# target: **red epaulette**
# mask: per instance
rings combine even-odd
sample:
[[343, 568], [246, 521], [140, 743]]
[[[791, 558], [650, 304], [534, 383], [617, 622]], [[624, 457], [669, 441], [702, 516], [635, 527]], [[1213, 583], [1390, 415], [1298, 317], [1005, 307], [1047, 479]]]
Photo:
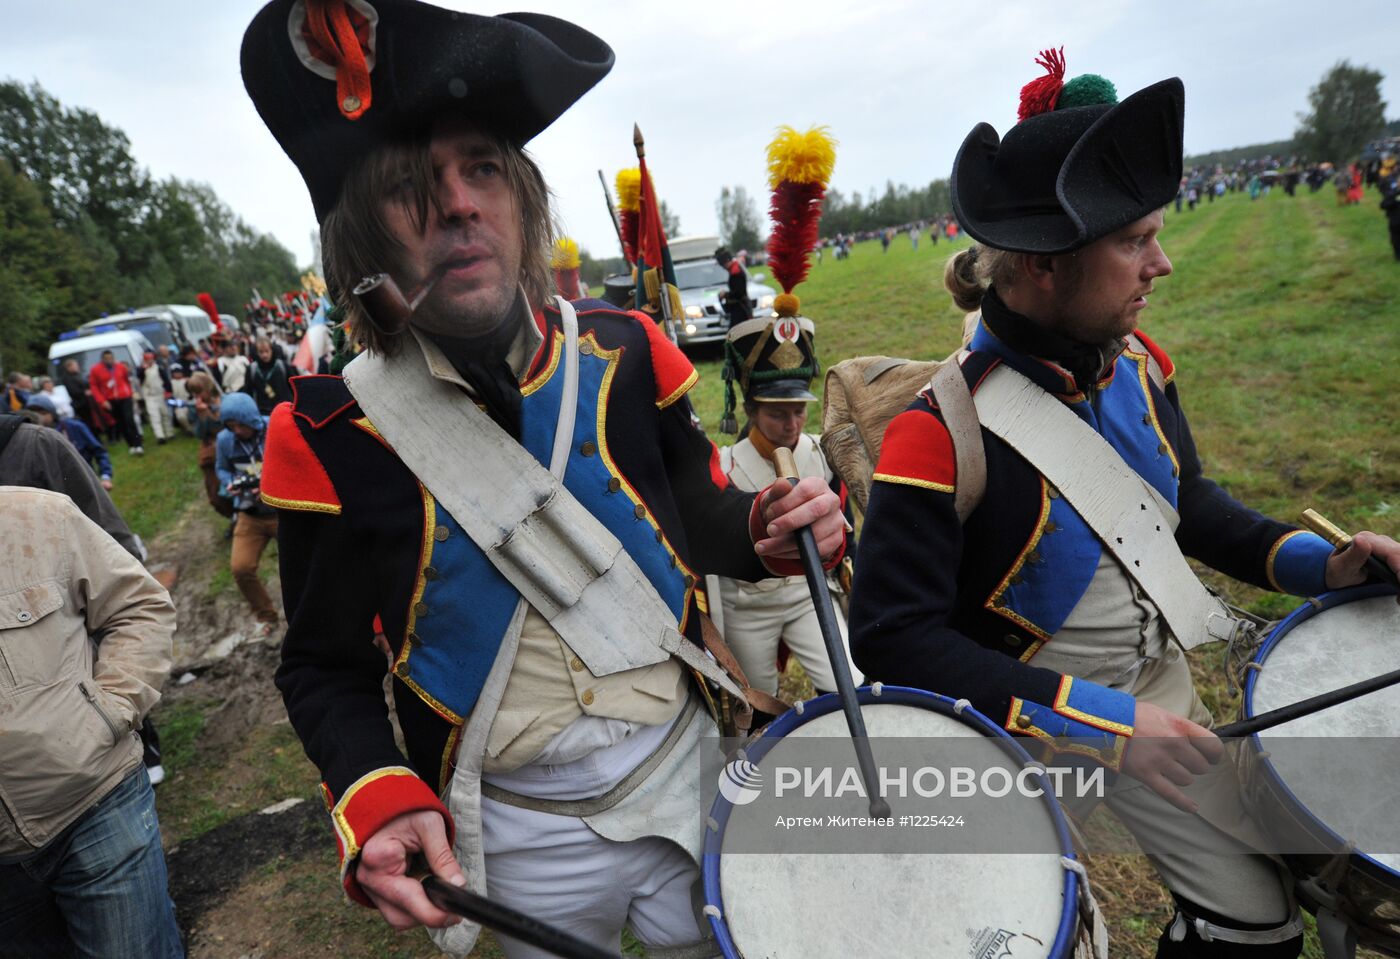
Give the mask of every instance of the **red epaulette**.
[[656, 389], [656, 404], [658, 408], [664, 409], [676, 402], [696, 384], [699, 375], [690, 361], [675, 343], [668, 338], [657, 323], [642, 313], [632, 312], [632, 316], [640, 323], [647, 335], [649, 343]]
[[293, 404], [284, 402], [277, 406], [270, 417], [266, 435], [260, 497], [268, 505], [282, 509], [316, 512], [338, 515], [341, 511], [341, 502], [326, 470], [303, 435], [295, 418]]
[[1169, 383], [1173, 380], [1175, 371], [1173, 362], [1165, 352], [1140, 329], [1134, 331], [1137, 338], [1141, 340], [1148, 352], [1162, 370], [1164, 383]]
[[956, 490], [956, 459], [952, 438], [943, 423], [929, 411], [910, 409], [900, 414], [891, 421], [885, 432], [877, 465], [873, 476], [874, 480], [924, 488], [951, 494]]

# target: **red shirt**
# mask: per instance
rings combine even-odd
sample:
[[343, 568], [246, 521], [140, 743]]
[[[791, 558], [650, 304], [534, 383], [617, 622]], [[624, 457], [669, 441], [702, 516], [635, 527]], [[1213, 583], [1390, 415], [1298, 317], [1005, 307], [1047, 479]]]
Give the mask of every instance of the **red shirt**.
[[92, 367], [89, 373], [89, 384], [94, 396], [100, 403], [130, 398], [133, 394], [127, 366], [120, 361], [116, 361], [112, 366], [99, 362]]

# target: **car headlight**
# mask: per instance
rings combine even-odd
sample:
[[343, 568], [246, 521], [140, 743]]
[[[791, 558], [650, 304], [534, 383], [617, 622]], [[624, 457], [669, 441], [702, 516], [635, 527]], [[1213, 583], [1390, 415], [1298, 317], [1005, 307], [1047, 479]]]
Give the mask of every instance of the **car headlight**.
[[762, 310], [771, 309], [775, 299], [774, 295], [769, 294], [758, 297], [758, 308]]
[[689, 305], [685, 307], [685, 314], [687, 318], [694, 319], [702, 318], [704, 314], [703, 308], [698, 305]]
[[691, 323], [687, 323], [684, 328], [687, 335], [691, 335], [695, 334], [697, 329], [695, 325]]

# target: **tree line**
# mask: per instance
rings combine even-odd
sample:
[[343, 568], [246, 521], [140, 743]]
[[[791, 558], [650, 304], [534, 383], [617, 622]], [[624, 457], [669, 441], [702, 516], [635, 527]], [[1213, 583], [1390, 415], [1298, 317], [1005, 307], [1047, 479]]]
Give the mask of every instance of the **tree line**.
[[58, 334], [101, 315], [152, 303], [194, 303], [197, 292], [209, 291], [223, 311], [239, 315], [254, 286], [266, 294], [296, 288], [300, 272], [292, 254], [269, 235], [253, 230], [205, 184], [175, 178], [155, 179], [132, 158], [128, 136], [89, 110], [66, 107], [39, 85], [0, 81], [0, 348], [5, 368], [38, 369]]

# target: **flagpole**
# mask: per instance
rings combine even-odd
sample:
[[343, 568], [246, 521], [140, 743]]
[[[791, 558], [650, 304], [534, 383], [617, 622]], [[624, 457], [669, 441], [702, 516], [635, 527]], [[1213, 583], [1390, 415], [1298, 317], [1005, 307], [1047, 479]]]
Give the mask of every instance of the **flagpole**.
[[[657, 270], [658, 282], [658, 290], [664, 329], [669, 339], [674, 343], [678, 343], [678, 335], [675, 318], [671, 315], [671, 304], [663, 264], [659, 262], [652, 267]], [[638, 124], [634, 122], [634, 145], [639, 164], [643, 172], [642, 194], [644, 203], [649, 179], [645, 166], [645, 143]], [[637, 279], [638, 284], [644, 284], [644, 277], [639, 271]], [[660, 212], [658, 208], [654, 213], [659, 223]], [[654, 184], [652, 184], [652, 196], [655, 197]]]
[[619, 217], [613, 202], [612, 195], [603, 171], [599, 168], [598, 174], [604, 193], [605, 199], [610, 216], [623, 256], [624, 261], [628, 261], [626, 246], [623, 237]]

